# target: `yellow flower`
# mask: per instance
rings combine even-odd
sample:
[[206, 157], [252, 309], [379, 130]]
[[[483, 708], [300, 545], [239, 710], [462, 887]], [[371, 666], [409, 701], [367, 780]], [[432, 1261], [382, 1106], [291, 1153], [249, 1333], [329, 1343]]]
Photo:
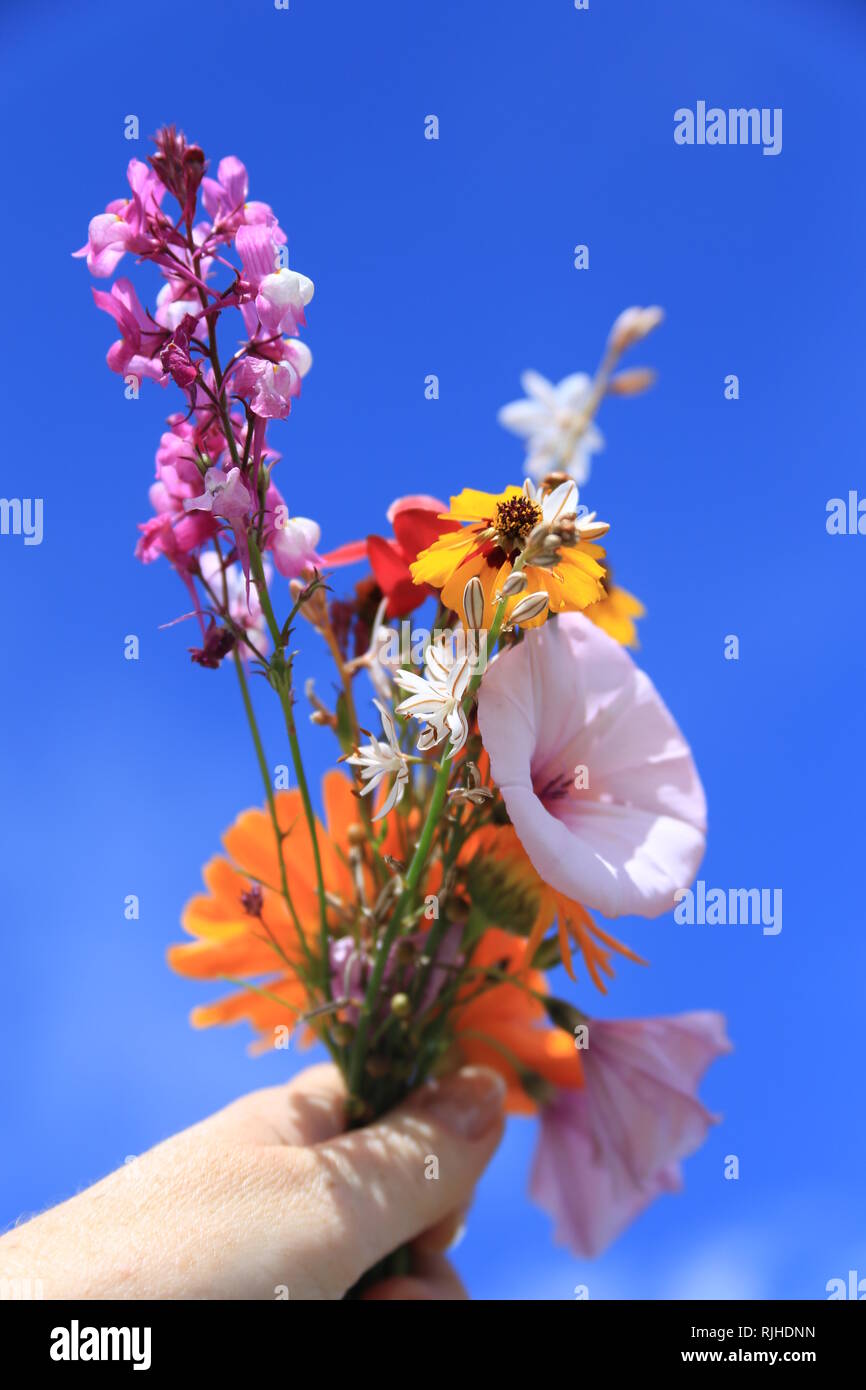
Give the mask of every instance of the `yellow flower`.
[[643, 604], [633, 595], [626, 590], [611, 584], [608, 578], [605, 584], [605, 597], [585, 610], [586, 617], [621, 644], [635, 648], [639, 646], [635, 619], [642, 617], [646, 611]]
[[490, 628], [501, 591], [517, 565], [527, 583], [508, 594], [504, 622], [511, 622], [514, 611], [536, 593], [546, 595], [548, 603], [539, 614], [521, 622], [519, 611], [514, 620], [526, 627], [540, 626], [551, 612], [582, 610], [604, 598], [604, 550], [592, 542], [610, 528], [592, 515], [577, 517], [577, 486], [570, 480], [543, 494], [527, 481], [522, 489], [511, 485], [498, 495], [468, 488], [452, 499], [450, 509], [442, 517], [462, 523], [460, 530], [446, 532], [418, 556], [410, 568], [413, 580], [440, 590], [443, 605], [460, 615], [469, 627], [463, 605], [465, 587], [473, 577], [479, 580], [484, 594], [484, 614], [480, 626]]

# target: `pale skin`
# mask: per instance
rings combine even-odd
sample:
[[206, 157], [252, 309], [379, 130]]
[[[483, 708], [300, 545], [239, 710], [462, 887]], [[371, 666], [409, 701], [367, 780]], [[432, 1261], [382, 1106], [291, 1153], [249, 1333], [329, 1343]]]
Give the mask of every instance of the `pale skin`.
[[303, 1072], [286, 1085], [256, 1091], [162, 1143], [88, 1189], [0, 1237], [0, 1290], [15, 1288], [15, 1281], [40, 1280], [46, 1299], [339, 1299], [385, 1256], [409, 1243], [412, 1249], [410, 1273], [378, 1282], [363, 1297], [384, 1300], [465, 1299], [467, 1294], [443, 1252], [455, 1241], [478, 1180], [502, 1137], [504, 1085], [496, 1073], [474, 1066], [421, 1088], [405, 1104], [369, 1126], [346, 1133], [343, 1107], [345, 1087], [335, 1067], [320, 1065]]

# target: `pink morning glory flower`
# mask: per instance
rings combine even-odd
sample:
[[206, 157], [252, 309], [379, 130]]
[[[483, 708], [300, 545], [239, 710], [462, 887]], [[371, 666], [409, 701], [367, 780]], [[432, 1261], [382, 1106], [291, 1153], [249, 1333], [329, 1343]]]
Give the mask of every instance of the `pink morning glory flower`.
[[485, 673], [479, 691], [478, 720], [494, 781], [498, 784], [515, 831], [539, 876], [560, 894], [611, 917], [632, 913], [651, 918], [673, 908], [677, 891], [692, 882], [705, 848], [706, 800], [687, 742], [646, 674], [639, 670], [623, 647], [579, 613], [566, 613], [527, 634], [522, 642], [496, 658]]
[[579, 1052], [585, 1082], [581, 1088], [558, 1090], [553, 1100], [541, 1108], [541, 1128], [531, 1181], [531, 1195], [555, 1220], [556, 1238], [581, 1256], [598, 1256], [657, 1195], [681, 1188], [680, 1162], [702, 1145], [710, 1125], [717, 1121], [695, 1096], [697, 1086], [710, 1063], [730, 1050], [722, 1015], [710, 1012], [692, 1012], [676, 1016], [623, 1021], [591, 1020], [588, 1025], [588, 1046]]

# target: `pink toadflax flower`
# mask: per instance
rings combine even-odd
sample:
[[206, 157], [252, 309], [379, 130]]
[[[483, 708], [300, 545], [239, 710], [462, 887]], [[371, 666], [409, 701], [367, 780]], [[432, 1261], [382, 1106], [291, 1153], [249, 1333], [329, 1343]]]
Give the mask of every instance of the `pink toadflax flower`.
[[679, 1163], [701, 1145], [715, 1119], [694, 1095], [702, 1075], [713, 1060], [731, 1050], [722, 1016], [711, 1012], [695, 1012], [669, 1017], [613, 1022], [594, 1020], [588, 1024], [588, 1046], [580, 1054], [585, 1082], [581, 1088], [559, 1090], [541, 1110], [541, 1129], [531, 1182], [531, 1197], [554, 1217], [557, 1239], [582, 1256], [597, 1256], [657, 1195], [681, 1187]]
[[321, 568], [323, 561], [316, 549], [321, 535], [321, 528], [314, 520], [302, 517], [290, 517], [288, 508], [275, 485], [271, 483], [266, 497], [264, 543], [272, 557], [276, 568], [285, 578], [298, 578], [306, 572]]
[[249, 552], [246, 528], [252, 501], [248, 488], [238, 467], [233, 467], [227, 475], [221, 468], [210, 467], [204, 475], [205, 492], [199, 496], [185, 499], [183, 505], [186, 511], [199, 510], [211, 513], [228, 521], [233, 531], [238, 554], [245, 575], [249, 580]]
[[269, 230], [271, 239], [279, 244], [284, 244], [286, 239], [270, 206], [264, 203], [247, 201], [248, 185], [247, 170], [241, 161], [234, 156], [227, 156], [220, 161], [216, 179], [204, 177], [201, 184], [202, 200], [207, 211], [214, 220], [214, 232], [221, 237], [231, 238], [241, 225], [263, 225]]
[[160, 359], [161, 351], [169, 336], [168, 331], [158, 326], [145, 312], [132, 285], [127, 279], [119, 278], [108, 292], [93, 289], [94, 299], [98, 307], [111, 315], [120, 329], [122, 336], [108, 351], [107, 362], [111, 370], [123, 375], [131, 374], [139, 378], [149, 378], [163, 385], [167, 382], [167, 374]]
[[245, 357], [234, 373], [231, 379], [232, 392], [242, 397], [249, 397], [251, 411], [261, 419], [283, 419], [290, 413], [292, 399], [301, 393], [301, 373], [290, 355], [286, 359], [274, 360], [264, 357]]
[[309, 278], [280, 264], [280, 251], [270, 228], [264, 225], [239, 227], [235, 244], [242, 263], [244, 280], [255, 300], [255, 308], [249, 301], [241, 307], [248, 332], [254, 335], [260, 323], [266, 337], [271, 337], [284, 331], [294, 334], [305, 322], [304, 308], [313, 298], [314, 284]]
[[142, 255], [154, 249], [157, 243], [150, 230], [151, 222], [159, 213], [159, 207], [166, 190], [157, 175], [142, 161], [133, 158], [128, 165], [127, 175], [132, 193], [131, 199], [118, 199], [111, 202], [105, 212], [90, 220], [87, 244], [74, 254], [77, 258], [86, 256], [88, 267], [93, 275], [100, 278], [109, 276], [127, 251]]
[[540, 877], [559, 893], [611, 917], [631, 913], [653, 917], [673, 908], [676, 891], [691, 883], [704, 852], [706, 815], [705, 797], [688, 745], [646, 674], [638, 669], [624, 648], [579, 613], [568, 613], [527, 634], [523, 642], [495, 659], [485, 673], [479, 690], [478, 719], [493, 778], [500, 789], [516, 833]]

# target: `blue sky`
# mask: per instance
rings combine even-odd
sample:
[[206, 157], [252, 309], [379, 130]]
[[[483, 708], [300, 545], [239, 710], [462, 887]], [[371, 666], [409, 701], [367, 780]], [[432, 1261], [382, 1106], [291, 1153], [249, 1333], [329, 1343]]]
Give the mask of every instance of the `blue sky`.
[[[43, 544], [0, 535], [0, 579], [4, 600], [1, 896], [6, 948], [0, 987], [0, 1076], [5, 1141], [0, 1152], [0, 1224], [45, 1207], [241, 1092], [285, 1075], [285, 1054], [250, 1061], [241, 1030], [194, 1034], [185, 1019], [203, 989], [169, 975], [162, 955], [223, 827], [261, 795], [230, 670], [204, 673], [187, 662], [188, 628], [158, 629], [187, 606], [168, 567], [141, 568], [131, 557], [162, 421], [177, 399], [148, 384], [134, 403], [103, 364], [112, 326], [92, 305], [86, 268], [70, 258], [94, 213], [124, 191], [126, 160], [147, 150], [123, 139], [124, 116], [138, 114], [143, 135], [174, 120], [216, 161], [236, 153], [288, 232], [291, 262], [317, 282], [306, 335], [316, 361], [292, 420], [272, 434], [284, 457], [278, 480], [293, 512], [318, 517], [327, 547], [378, 528], [394, 495], [520, 481], [521, 448], [495, 420], [528, 365], [553, 378], [593, 367], [613, 316], [629, 303], [662, 303], [668, 319], [638, 357], [661, 372], [651, 396], [606, 405], [600, 421], [607, 443], [583, 498], [615, 524], [617, 575], [647, 603], [640, 657], [690, 738], [708, 792], [711, 836], [702, 876], [710, 886], [781, 888], [783, 932], [626, 921], [620, 934], [653, 961], [649, 971], [624, 964], [598, 1013], [612, 1018], [711, 1007], [725, 1011], [737, 1050], [709, 1074], [703, 1095], [726, 1118], [687, 1166], [685, 1192], [659, 1202], [597, 1263], [578, 1261], [551, 1244], [548, 1220], [523, 1195], [534, 1127], [515, 1122], [481, 1190], [457, 1263], [476, 1297], [569, 1299], [580, 1283], [595, 1297], [821, 1297], [828, 1279], [866, 1266], [864, 1194], [862, 812], [866, 537], [827, 535], [826, 502], [866, 485], [863, 457], [864, 192], [861, 143], [866, 13], [855, 0], [731, 0], [726, 6], [543, 3], [338, 4], [155, 0], [146, 7], [35, 2], [0, 17], [5, 176], [3, 406], [7, 429], [2, 495], [44, 498]], [[673, 111], [697, 103], [783, 108], [783, 152], [771, 159], [753, 147], [677, 147]], [[310, 728], [305, 749], [315, 776], [332, 756], [327, 734]], [[321, 652], [307, 640], [304, 668], [328, 682]], [[125, 634], [140, 635], [141, 661], [123, 660]], [[125, 894], [141, 897], [140, 921], [123, 919]], [[575, 244], [590, 246], [590, 270], [572, 268]], [[722, 1179], [726, 1154], [740, 1156], [740, 1180]], [[725, 635], [739, 635], [740, 660], [723, 660]], [[263, 702], [267, 740], [278, 749], [278, 723]], [[440, 376], [440, 400], [424, 400], [424, 377]], [[740, 400], [724, 400], [726, 374], [739, 375]], [[440, 117], [439, 142], [422, 138], [429, 113]]]

